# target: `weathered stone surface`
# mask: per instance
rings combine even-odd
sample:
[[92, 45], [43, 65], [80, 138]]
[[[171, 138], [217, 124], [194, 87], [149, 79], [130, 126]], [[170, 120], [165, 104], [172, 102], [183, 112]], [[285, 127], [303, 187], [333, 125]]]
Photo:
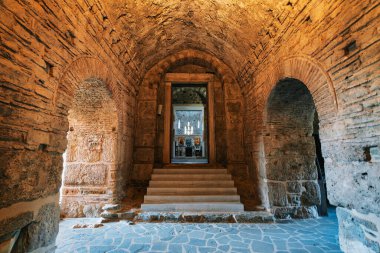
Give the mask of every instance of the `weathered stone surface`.
[[[329, 200], [332, 204], [348, 208], [353, 208], [361, 212], [370, 212], [380, 216], [380, 200], [379, 196], [380, 192], [380, 187], [379, 180], [380, 176], [379, 163], [359, 162], [347, 162], [337, 163], [327, 159], [326, 166], [327, 192]], [[343, 176], [341, 175], [352, 175], [350, 176]]]
[[286, 186], [282, 183], [277, 183], [271, 182], [269, 183], [268, 184], [268, 193], [271, 203], [271, 205], [276, 206], [286, 206], [287, 204]]
[[361, 252], [380, 252], [380, 245], [379, 241], [380, 233], [380, 218], [373, 214], [363, 214], [356, 211], [338, 207], [337, 210], [337, 215], [339, 223], [339, 239], [341, 247], [343, 251], [348, 253]]
[[102, 209], [104, 211], [117, 211], [121, 209], [120, 204], [107, 204], [103, 206]]
[[33, 212], [26, 212], [11, 218], [3, 220], [0, 221], [0, 237], [13, 232], [19, 229], [24, 227], [33, 221]]
[[107, 165], [101, 164], [94, 164], [90, 165], [82, 164], [71, 164], [66, 167], [64, 182], [66, 186], [73, 185], [85, 185], [94, 186], [105, 185], [107, 182], [107, 176], [109, 168]]
[[[99, 198], [98, 201], [94, 202], [92, 198], [88, 198], [92, 201], [85, 201], [81, 200], [82, 196], [75, 196], [77, 197], [72, 197], [62, 200], [61, 205], [61, 217], [69, 217], [73, 218], [84, 217], [99, 217], [102, 212], [102, 205], [106, 203], [108, 200], [108, 198], [103, 199]], [[99, 192], [95, 192], [95, 194], [99, 194]]]
[[58, 233], [59, 217], [60, 212], [59, 207], [56, 203], [52, 203], [42, 206], [40, 209], [37, 216], [34, 221], [22, 229], [18, 239], [14, 247], [13, 252], [27, 252], [35, 250], [39, 248], [45, 247], [49, 247], [53, 246], [56, 237]]
[[271, 223], [275, 221], [274, 216], [271, 214], [267, 212], [261, 212], [257, 211], [255, 212], [246, 212], [238, 214], [235, 214], [233, 215], [237, 222], [238, 223]]
[[317, 218], [318, 216], [317, 210], [315, 206], [302, 206], [300, 207], [276, 207], [274, 210], [274, 216], [279, 219], [287, 219], [291, 218], [298, 219], [313, 218]]
[[170, 212], [166, 213], [162, 212], [145, 212], [139, 213], [134, 217], [134, 221], [139, 222], [172, 222], [179, 223], [177, 222], [196, 223], [270, 223], [275, 221], [273, 215], [267, 212], [254, 211], [256, 212], [225, 213], [214, 213], [210, 212], [200, 213], [178, 212]]
[[96, 223], [94, 224], [77, 224], [72, 227], [73, 229], [86, 228], [96, 228], [103, 227], [104, 225], [100, 223]]
[[61, 172], [60, 167], [62, 163], [62, 158], [57, 155], [51, 155], [45, 152], [37, 151], [9, 151], [0, 148], [0, 164], [1, 170], [0, 183], [2, 186], [0, 189], [0, 208], [8, 206], [19, 201], [32, 200], [39, 198], [42, 198], [57, 192], [61, 181]]
[[292, 193], [301, 193], [302, 188], [301, 188], [302, 186], [300, 182], [295, 181], [291, 182], [293, 181], [289, 182], [287, 182], [287, 192]]
[[117, 219], [119, 217], [117, 213], [105, 211], [104, 210], [101, 214], [101, 217], [107, 219]]
[[309, 206], [315, 205], [319, 205], [321, 201], [321, 195], [318, 183], [314, 181], [307, 181], [302, 184], [303, 188], [303, 190], [301, 196], [301, 201], [302, 205]]
[[122, 219], [133, 220], [137, 214], [136, 210], [129, 210], [131, 211], [127, 211], [125, 212], [119, 213], [119, 218]]
[[[99, 215], [101, 211], [101, 204], [99, 203], [94, 203], [90, 204], [87, 204], [83, 205], [83, 215], [86, 217], [99, 217]], [[77, 217], [79, 216], [74, 216]]]

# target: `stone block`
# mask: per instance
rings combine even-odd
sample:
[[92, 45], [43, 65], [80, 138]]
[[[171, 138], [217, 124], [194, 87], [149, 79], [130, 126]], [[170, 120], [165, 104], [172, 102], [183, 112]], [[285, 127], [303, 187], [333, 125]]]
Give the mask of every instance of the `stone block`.
[[108, 219], [117, 219], [119, 218], [118, 214], [113, 212], [103, 211], [100, 216], [103, 218]]
[[137, 131], [141, 131], [147, 133], [154, 133], [156, 129], [156, 120], [154, 119], [140, 118], [137, 120], [137, 124], [138, 128]]
[[101, 208], [102, 204], [100, 203], [89, 203], [84, 205], [83, 206], [83, 213], [85, 217], [99, 217], [101, 212]]
[[118, 135], [115, 133], [111, 134], [104, 134], [103, 142], [102, 144], [101, 161], [111, 163], [116, 163], [117, 161], [117, 153]]
[[302, 184], [303, 189], [301, 196], [301, 201], [302, 205], [309, 206], [316, 205], [320, 205], [321, 199], [320, 189], [318, 183], [314, 181], [308, 181], [303, 183]]
[[6, 219], [0, 221], [0, 237], [13, 232], [24, 227], [33, 221], [33, 212], [24, 212], [14, 217]]
[[267, 159], [267, 175], [268, 179], [279, 181], [286, 181], [309, 180], [316, 180], [318, 175], [317, 176], [317, 171], [315, 163], [315, 160], [310, 157], [298, 156], [284, 156], [283, 153], [279, 153], [276, 157], [277, 158], [271, 157]]
[[243, 212], [238, 214], [234, 214], [234, 217], [238, 223], [271, 223], [275, 221], [274, 217], [271, 213], [259, 211], [255, 211], [253, 212]]
[[66, 168], [65, 176], [64, 181], [64, 185], [68, 186], [73, 185], [101, 186], [107, 184], [108, 165], [103, 164], [68, 164]]
[[27, 136], [27, 143], [29, 144], [33, 144], [37, 145], [42, 144], [50, 144], [49, 132], [34, 130], [29, 130]]
[[20, 201], [27, 201], [48, 196], [57, 192], [58, 192], [61, 182], [62, 160], [62, 156], [58, 154], [39, 151], [22, 150], [0, 150], [0, 166], [1, 170], [0, 185], [0, 208], [7, 206]]
[[287, 194], [288, 198], [288, 204], [291, 206], [300, 206], [301, 204], [301, 198], [299, 194]]
[[97, 162], [101, 160], [103, 149], [104, 136], [101, 134], [85, 134], [85, 135], [78, 137], [77, 144], [77, 160], [83, 162]]
[[153, 147], [155, 142], [155, 134], [153, 133], [146, 133], [143, 131], [137, 131], [140, 132], [136, 135], [135, 140], [135, 146], [142, 146]]
[[301, 183], [296, 181], [290, 181], [292, 182], [287, 182], [287, 192], [292, 193], [301, 193], [302, 187]]
[[130, 211], [123, 212], [119, 214], [119, 218], [122, 219], [133, 220], [137, 214], [138, 213], [134, 210], [130, 210]]
[[285, 183], [268, 182], [268, 194], [271, 207], [272, 206], [287, 206], [287, 199], [286, 188], [284, 184]]
[[[102, 211], [102, 207], [106, 202], [110, 201], [108, 195], [103, 195], [103, 198], [101, 193], [96, 192], [95, 194], [87, 197], [82, 195], [78, 196], [65, 196], [62, 200], [60, 205], [61, 209], [61, 217], [69, 218], [90, 217], [99, 217]], [[94, 195], [96, 196], [94, 201]]]
[[143, 181], [150, 180], [153, 169], [153, 165], [151, 164], [135, 164], [133, 169], [132, 176], [132, 180], [141, 181]]
[[138, 117], [142, 119], [155, 119], [156, 117], [156, 101], [139, 101], [138, 104]]
[[380, 176], [379, 163], [361, 162], [334, 162], [330, 159], [326, 159], [325, 166], [326, 170], [327, 192], [330, 203], [337, 206], [348, 206], [351, 208], [358, 210], [365, 210], [380, 216], [380, 197], [379, 199], [380, 191], [380, 187], [379, 180]]
[[154, 155], [154, 149], [152, 148], [135, 148], [134, 157], [136, 162], [149, 163], [153, 163]]
[[117, 211], [121, 209], [121, 208], [119, 204], [107, 204], [103, 206], [102, 209], [104, 211]]
[[317, 208], [315, 206], [311, 206], [305, 207], [306, 206], [303, 206], [299, 207], [278, 207], [274, 208], [274, 214], [276, 218], [281, 219], [288, 219], [292, 218], [296, 219], [317, 218], [318, 216]]
[[18, 239], [16, 243], [12, 252], [30, 252], [35, 250], [39, 248], [48, 247], [52, 247], [55, 242], [55, 239], [58, 233], [59, 225], [59, 205], [55, 203], [51, 203], [43, 206], [40, 209], [37, 216], [34, 221], [22, 229]]

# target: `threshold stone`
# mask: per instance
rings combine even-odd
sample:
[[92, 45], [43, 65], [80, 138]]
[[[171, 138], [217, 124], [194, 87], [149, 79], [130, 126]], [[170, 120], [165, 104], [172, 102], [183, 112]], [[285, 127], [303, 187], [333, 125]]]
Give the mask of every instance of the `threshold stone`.
[[153, 222], [194, 223], [273, 223], [275, 220], [274, 216], [271, 213], [262, 211], [247, 211], [243, 212], [226, 213], [216, 212], [206, 212], [202, 213], [190, 212], [144, 212], [138, 213], [134, 219], [134, 221], [139, 222]]

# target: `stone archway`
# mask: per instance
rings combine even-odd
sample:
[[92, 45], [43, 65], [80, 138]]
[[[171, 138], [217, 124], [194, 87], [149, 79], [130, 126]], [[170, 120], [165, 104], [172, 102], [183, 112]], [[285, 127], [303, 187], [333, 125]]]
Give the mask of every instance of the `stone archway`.
[[[268, 102], [273, 91], [280, 81], [288, 78], [297, 80], [305, 86], [310, 94], [313, 103], [318, 114], [319, 126], [319, 134], [323, 151], [325, 156], [329, 155], [330, 147], [329, 138], [334, 135], [334, 125], [337, 119], [338, 105], [334, 86], [328, 74], [313, 60], [305, 56], [295, 56], [282, 59], [277, 63], [267, 66], [267, 71], [259, 72], [255, 77], [256, 86], [261, 88], [256, 91], [250, 91], [250, 95], [260, 98], [255, 103], [250, 112], [255, 114], [258, 118], [256, 122], [255, 132], [253, 132], [253, 138], [252, 149], [254, 150], [253, 161], [258, 171], [258, 183], [261, 201], [264, 207], [270, 208], [271, 204], [268, 195], [268, 186], [265, 181], [267, 180], [266, 159], [267, 148], [264, 140], [267, 133], [267, 123], [268, 117], [267, 112], [268, 106]], [[328, 170], [330, 165], [326, 164], [326, 170]], [[261, 92], [257, 95], [255, 92]]]
[[272, 91], [269, 97], [266, 108], [266, 118], [265, 120], [266, 130], [264, 135], [266, 180], [268, 188], [268, 192], [269, 206], [273, 211], [277, 217], [284, 218], [288, 216], [297, 218], [317, 217], [316, 206], [320, 204], [321, 198], [320, 189], [318, 183], [318, 170], [316, 162], [316, 149], [313, 134], [317, 130], [314, 123], [316, 111], [313, 99], [307, 87], [301, 82], [295, 79], [281, 79]]
[[[109, 70], [99, 59], [91, 57], [81, 57], [72, 63], [63, 75], [57, 89], [55, 102], [57, 113], [61, 118], [61, 124], [59, 128], [59, 137], [62, 150], [66, 150], [61, 193], [61, 215], [67, 217], [95, 217], [100, 215], [103, 204], [117, 202], [123, 195], [123, 178], [120, 170], [121, 166], [123, 144], [121, 139], [122, 127], [121, 121], [122, 107], [116, 106], [121, 99], [118, 87]], [[67, 147], [65, 140], [67, 134]]]
[[204, 68], [206, 73], [213, 76], [209, 81], [213, 85], [215, 93], [215, 98], [213, 102], [217, 104], [215, 107], [215, 132], [217, 137], [215, 142], [216, 158], [216, 162], [226, 165], [233, 176], [238, 187], [238, 192], [241, 196], [247, 210], [252, 210], [257, 203], [255, 197], [258, 195], [253, 192], [248, 169], [245, 161], [244, 148], [244, 137], [243, 124], [244, 106], [241, 92], [233, 73], [226, 65], [212, 55], [200, 51], [189, 49], [170, 56], [164, 59], [148, 71], [143, 80], [139, 89], [137, 108], [136, 130], [135, 134], [136, 138], [134, 151], [135, 165], [131, 177], [134, 185], [143, 186], [147, 185], [154, 166], [163, 166], [162, 155], [164, 135], [164, 117], [158, 114], [158, 108], [162, 108], [162, 115], [165, 110], [165, 85], [167, 73], [183, 66], [190, 65]]

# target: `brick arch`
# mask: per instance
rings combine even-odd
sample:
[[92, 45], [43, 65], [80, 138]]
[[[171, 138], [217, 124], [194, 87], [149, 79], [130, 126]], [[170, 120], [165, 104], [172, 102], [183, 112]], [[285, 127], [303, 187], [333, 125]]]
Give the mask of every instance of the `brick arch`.
[[[338, 111], [338, 105], [335, 88], [331, 79], [326, 71], [315, 60], [310, 57], [302, 55], [297, 55], [280, 59], [279, 61], [268, 68], [264, 73], [269, 73], [267, 76], [261, 75], [255, 80], [262, 85], [261, 96], [262, 102], [261, 106], [262, 114], [258, 111], [262, 119], [260, 123], [262, 125], [261, 130], [256, 134], [261, 135], [258, 139], [261, 155], [261, 159], [266, 162], [261, 162], [259, 166], [259, 171], [264, 177], [264, 181], [260, 182], [263, 187], [261, 197], [264, 206], [269, 207], [274, 203], [270, 204], [273, 200], [273, 185], [281, 181], [277, 178], [273, 178], [274, 173], [268, 168], [274, 164], [284, 164], [280, 162], [272, 163], [268, 160], [271, 152], [275, 153], [275, 145], [271, 144], [273, 138], [278, 138], [272, 136], [273, 127], [270, 127], [268, 121], [268, 111], [272, 96], [279, 84], [291, 80], [305, 86], [311, 96], [312, 101], [318, 114], [319, 124], [319, 131], [322, 143], [323, 144], [328, 134], [329, 124], [335, 121]], [[306, 189], [313, 188], [317, 189], [316, 178], [308, 178]], [[290, 210], [301, 210], [309, 207], [301, 205], [302, 206], [292, 206]], [[313, 140], [307, 140], [312, 137], [299, 137], [305, 139], [304, 143], [313, 143]], [[304, 162], [313, 163], [314, 159], [310, 159]], [[277, 192], [282, 192], [285, 190], [281, 189]], [[300, 138], [296, 140], [300, 143]], [[284, 175], [289, 175], [285, 172]]]
[[[111, 203], [118, 200], [123, 195], [122, 188], [122, 176], [121, 167], [123, 150], [122, 135], [124, 127], [123, 120], [123, 104], [120, 83], [105, 63], [95, 56], [80, 56], [66, 67], [59, 81], [54, 100], [55, 114], [58, 119], [56, 139], [60, 146], [59, 149], [62, 153], [66, 149], [66, 164], [64, 171], [61, 206], [61, 214], [69, 217], [94, 216], [99, 215], [101, 208], [104, 204]], [[107, 102], [109, 109], [106, 114], [103, 108], [98, 108], [95, 113], [103, 113], [96, 118], [101, 120], [101, 124], [107, 124], [103, 127], [90, 129], [91, 125], [76, 124], [73, 129], [68, 130], [74, 120], [69, 122], [69, 115], [75, 112], [75, 98], [77, 91], [85, 91], [86, 85], [90, 88], [94, 86], [93, 91], [97, 98]], [[98, 177], [93, 179], [83, 179], [84, 184], [75, 181], [75, 175], [81, 176], [82, 171]], [[80, 187], [85, 192], [90, 192], [89, 196], [81, 195]], [[78, 119], [83, 119], [85, 115], [78, 113]], [[87, 119], [83, 122], [90, 124], [91, 119]]]
[[227, 83], [237, 83], [234, 77], [234, 74], [230, 68], [225, 64], [221, 61], [215, 57], [207, 53], [200, 51], [192, 49], [188, 49], [179, 52], [175, 54], [169, 56], [159, 62], [146, 73], [144, 80], [150, 80], [155, 82], [159, 82], [160, 80], [169, 69], [176, 66], [180, 66], [186, 64], [192, 64], [197, 65], [208, 68], [214, 70], [216, 75], [219, 77], [222, 82]]
[[60, 99], [67, 99], [72, 98], [76, 89], [80, 83], [86, 80], [91, 79], [97, 79], [103, 82], [107, 87], [110, 91], [116, 103], [119, 99], [119, 90], [116, 82], [111, 71], [103, 61], [96, 57], [92, 56], [80, 56], [67, 66], [63, 72], [62, 76], [60, 77], [58, 85], [55, 91], [54, 104], [55, 106]]
[[262, 95], [265, 102], [265, 106], [267, 106], [270, 95], [280, 80], [287, 78], [292, 78], [301, 81], [309, 90], [313, 98], [318, 113], [321, 120], [328, 120], [336, 116], [338, 109], [338, 103], [335, 89], [332, 81], [327, 72], [323, 70], [319, 63], [310, 57], [302, 55], [296, 55], [298, 56], [287, 57], [282, 59], [268, 71], [271, 75], [267, 76], [267, 80], [266, 80]]

